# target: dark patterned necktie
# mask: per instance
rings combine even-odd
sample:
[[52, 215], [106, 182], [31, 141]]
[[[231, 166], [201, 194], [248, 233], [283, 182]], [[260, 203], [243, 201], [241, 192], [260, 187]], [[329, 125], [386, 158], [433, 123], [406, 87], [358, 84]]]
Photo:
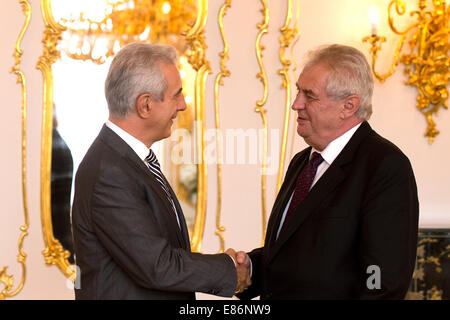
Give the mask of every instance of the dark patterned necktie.
[[145, 159], [151, 172], [159, 183], [164, 191], [169, 201], [172, 205], [174, 211], [176, 215], [178, 221], [178, 216], [177, 211], [168, 187], [168, 183], [163, 174], [161, 170], [160, 165], [153, 151], [150, 148], [149, 154]]
[[312, 155], [310, 160], [298, 177], [296, 183], [296, 185], [294, 193], [284, 221], [284, 226], [288, 220], [298, 206], [308, 194], [317, 171], [318, 166], [322, 163], [323, 159], [319, 153], [315, 152]]

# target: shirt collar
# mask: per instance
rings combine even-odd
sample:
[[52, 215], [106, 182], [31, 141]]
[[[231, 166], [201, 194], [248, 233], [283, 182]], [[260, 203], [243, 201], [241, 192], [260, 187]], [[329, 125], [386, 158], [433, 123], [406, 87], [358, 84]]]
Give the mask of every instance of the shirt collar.
[[316, 149], [312, 148], [310, 156], [311, 158], [312, 152], [316, 152], [320, 153], [325, 162], [329, 165], [333, 164], [332, 163], [340, 153], [348, 142], [359, 127], [360, 127], [361, 123], [359, 123], [331, 142], [327, 146], [322, 152], [317, 151]]
[[141, 159], [144, 161], [147, 156], [149, 155], [149, 150], [144, 143], [134, 137], [127, 132], [108, 120], [106, 123], [106, 126], [116, 133], [116, 134], [126, 142], [139, 157]]

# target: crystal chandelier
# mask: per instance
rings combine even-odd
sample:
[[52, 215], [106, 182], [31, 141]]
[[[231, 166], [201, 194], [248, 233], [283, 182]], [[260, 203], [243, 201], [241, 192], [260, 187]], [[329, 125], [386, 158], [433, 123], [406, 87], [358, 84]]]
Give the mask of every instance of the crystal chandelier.
[[84, 12], [80, 12], [79, 17], [61, 18], [61, 22], [67, 29], [63, 36], [60, 48], [70, 58], [82, 60], [90, 60], [97, 64], [103, 64], [107, 58], [113, 56], [120, 48], [129, 43], [139, 41], [153, 43], [169, 44], [175, 46], [181, 55], [186, 49], [186, 42], [182, 34], [195, 20], [196, 11], [195, 0], [131, 0], [105, 0], [105, 13], [103, 19], [95, 20], [85, 16]]

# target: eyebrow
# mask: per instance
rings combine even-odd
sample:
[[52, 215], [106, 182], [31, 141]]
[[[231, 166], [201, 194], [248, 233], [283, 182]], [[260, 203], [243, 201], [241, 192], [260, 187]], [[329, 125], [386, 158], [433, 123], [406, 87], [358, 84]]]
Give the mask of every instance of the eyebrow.
[[180, 95], [182, 92], [183, 88], [181, 87], [174, 95], [174, 97]]

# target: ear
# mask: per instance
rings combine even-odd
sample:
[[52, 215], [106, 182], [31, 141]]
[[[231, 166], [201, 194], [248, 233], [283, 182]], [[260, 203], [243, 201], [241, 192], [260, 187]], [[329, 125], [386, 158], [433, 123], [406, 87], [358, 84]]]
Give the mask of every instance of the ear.
[[361, 104], [361, 100], [359, 96], [357, 95], [351, 95], [344, 99], [343, 103], [343, 107], [340, 115], [343, 120], [352, 116], [358, 111]]
[[138, 116], [142, 118], [148, 118], [149, 115], [153, 106], [153, 100], [150, 94], [146, 93], [139, 95], [136, 101], [136, 111]]

